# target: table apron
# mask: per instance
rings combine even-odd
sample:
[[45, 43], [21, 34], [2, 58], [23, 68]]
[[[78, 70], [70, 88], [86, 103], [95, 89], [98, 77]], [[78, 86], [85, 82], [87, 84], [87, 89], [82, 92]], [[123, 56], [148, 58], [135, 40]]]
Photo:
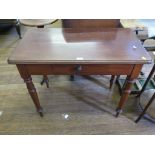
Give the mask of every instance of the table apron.
[[68, 75], [72, 74], [85, 75], [122, 75], [130, 75], [134, 67], [134, 64], [23, 64], [19, 65], [16, 65], [23, 68], [24, 67], [30, 75]]

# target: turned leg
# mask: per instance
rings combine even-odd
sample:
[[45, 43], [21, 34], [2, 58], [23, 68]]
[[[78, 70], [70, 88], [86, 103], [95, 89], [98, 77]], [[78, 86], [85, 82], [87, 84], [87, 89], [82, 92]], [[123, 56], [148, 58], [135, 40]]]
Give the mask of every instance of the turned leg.
[[126, 83], [124, 87], [120, 101], [118, 106], [116, 110], [116, 117], [118, 117], [118, 115], [122, 112], [122, 108], [128, 97], [131, 91], [131, 87], [134, 82], [134, 79], [129, 76], [127, 76]]
[[110, 81], [110, 90], [112, 86], [115, 78], [115, 75], [112, 75]]
[[42, 86], [45, 82], [48, 89], [49, 87], [49, 80], [47, 75], [43, 75], [43, 78], [41, 82], [40, 83]]
[[25, 82], [29, 93], [34, 103], [38, 113], [39, 113], [42, 118], [43, 116], [43, 110], [41, 106], [40, 105], [37, 93], [33, 83], [32, 80], [31, 76], [27, 76], [29, 77], [23, 77], [24, 81]]

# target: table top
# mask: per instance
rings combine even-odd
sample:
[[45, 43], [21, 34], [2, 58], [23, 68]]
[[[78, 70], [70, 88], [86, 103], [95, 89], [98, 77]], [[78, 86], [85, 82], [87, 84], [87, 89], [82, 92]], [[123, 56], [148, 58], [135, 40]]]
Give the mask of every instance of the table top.
[[44, 26], [50, 24], [51, 24], [57, 21], [57, 19], [20, 19], [20, 21], [19, 19], [20, 23], [26, 26], [36, 27], [39, 26]]
[[151, 62], [151, 58], [148, 53], [144, 48], [141, 43], [137, 38], [133, 31], [129, 29], [116, 28], [96, 29], [91, 28], [87, 29], [80, 28], [76, 29], [68, 28], [51, 28], [37, 29], [33, 28], [28, 31], [12, 53], [8, 60], [9, 64], [79, 64], [77, 63], [84, 64], [142, 64]]

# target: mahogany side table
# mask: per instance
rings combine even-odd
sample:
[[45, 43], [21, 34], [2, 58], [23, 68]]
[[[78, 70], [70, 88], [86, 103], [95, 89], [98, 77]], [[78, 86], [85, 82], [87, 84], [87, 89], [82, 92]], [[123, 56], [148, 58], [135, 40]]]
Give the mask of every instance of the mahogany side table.
[[66, 28], [48, 28], [46, 29], [32, 29], [28, 31], [22, 40], [15, 49], [12, 53], [8, 60], [8, 63], [16, 65], [22, 78], [23, 78], [26, 85], [37, 110], [42, 117], [43, 115], [43, 111], [38, 97], [37, 92], [32, 81], [31, 75], [70, 75], [74, 74], [83, 75], [127, 75], [127, 80], [121, 97], [116, 110], [116, 117], [120, 114], [125, 103], [131, 90], [131, 86], [133, 82], [138, 76], [144, 63], [151, 63], [152, 59], [144, 48], [141, 43], [137, 38], [135, 34], [129, 29], [120, 28], [92, 29], [84, 29], [76, 28], [78, 29]]

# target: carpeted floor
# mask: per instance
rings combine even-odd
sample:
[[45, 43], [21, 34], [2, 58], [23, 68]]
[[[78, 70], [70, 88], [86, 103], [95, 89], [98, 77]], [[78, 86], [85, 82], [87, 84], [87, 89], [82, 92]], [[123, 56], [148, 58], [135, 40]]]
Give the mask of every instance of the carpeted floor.
[[[83, 76], [85, 77], [77, 76], [74, 82], [70, 81], [68, 76], [49, 76], [50, 82], [50, 87], [48, 90], [45, 86], [41, 86], [40, 83], [42, 76], [33, 76], [33, 80], [35, 84], [41, 104], [44, 109], [45, 116], [41, 119], [36, 112], [32, 101], [28, 93], [25, 85], [20, 77], [18, 72], [15, 66], [7, 64], [7, 59], [13, 49], [15, 48], [19, 41], [18, 36], [14, 28], [9, 28], [5, 31], [0, 32], [0, 134], [64, 134], [155, 134], [155, 125], [143, 119], [137, 124], [133, 122], [137, 117], [136, 107], [137, 101], [134, 96], [130, 96], [123, 113], [120, 117], [116, 118], [114, 116], [116, 107], [120, 97], [118, 92], [118, 88], [115, 84], [111, 90], [109, 90], [109, 76]], [[22, 36], [24, 37], [24, 33], [30, 28], [21, 25]], [[60, 27], [60, 21], [59, 21], [52, 26], [54, 27]], [[146, 68], [152, 68], [146, 64], [144, 70], [149, 70]]]

